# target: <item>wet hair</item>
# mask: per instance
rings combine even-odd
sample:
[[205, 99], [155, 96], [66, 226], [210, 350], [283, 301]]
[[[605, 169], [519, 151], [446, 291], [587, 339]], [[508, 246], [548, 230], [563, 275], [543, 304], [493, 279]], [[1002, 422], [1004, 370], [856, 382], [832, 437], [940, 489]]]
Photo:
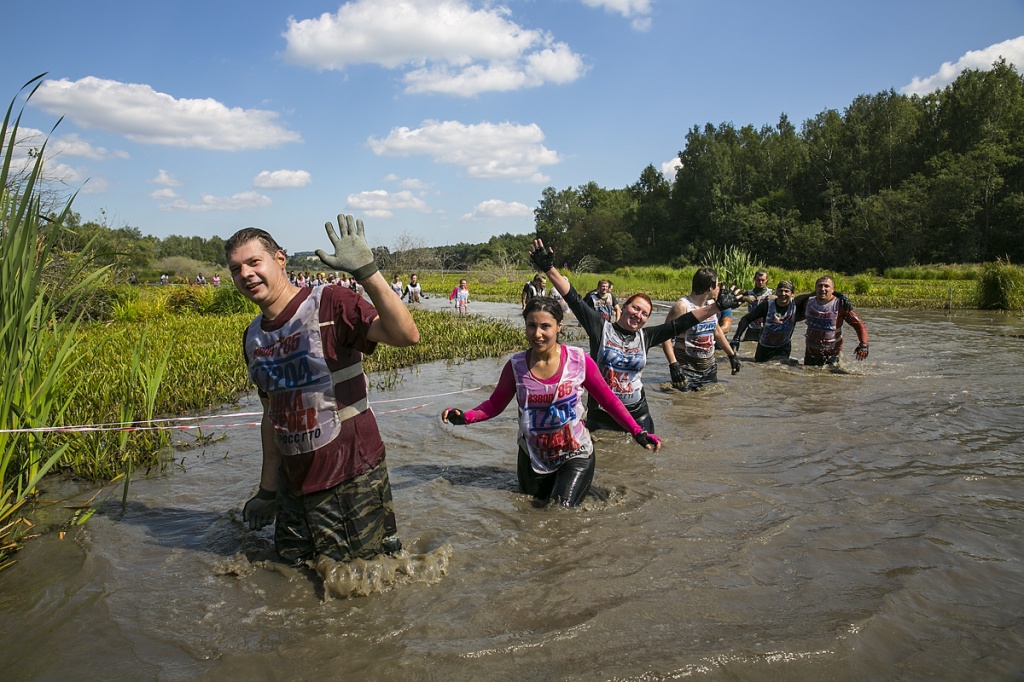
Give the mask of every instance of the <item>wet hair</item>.
[[607, 284], [611, 289], [612, 284], [610, 280], [606, 279], [603, 279], [599, 280], [598, 285], [599, 286], [602, 284]]
[[623, 310], [628, 307], [630, 303], [637, 299], [640, 299], [646, 301], [652, 313], [653, 313], [653, 303], [651, 298], [647, 294], [643, 293], [635, 293], [628, 298], [622, 306]]
[[226, 241], [224, 247], [226, 256], [230, 257], [232, 253], [250, 241], [259, 241], [263, 248], [272, 255], [284, 250], [269, 233], [262, 229], [254, 227], [249, 227], [239, 230]]
[[564, 314], [560, 302], [555, 298], [548, 296], [537, 296], [528, 300], [523, 310], [523, 318], [526, 319], [530, 313], [537, 312], [545, 312], [551, 314], [560, 325], [563, 322]]
[[767, 277], [768, 273], [765, 269], [759, 269], [755, 272], [754, 277], [762, 276], [762, 275]]
[[717, 273], [713, 268], [707, 267], [702, 267], [697, 270], [693, 276], [692, 283], [692, 292], [697, 294], [706, 292], [713, 288], [718, 281], [718, 277]]
[[815, 281], [815, 286], [817, 286], [817, 284], [821, 283], [827, 280], [828, 281], [832, 282], [834, 286], [834, 280], [831, 276], [825, 275], [820, 277]]

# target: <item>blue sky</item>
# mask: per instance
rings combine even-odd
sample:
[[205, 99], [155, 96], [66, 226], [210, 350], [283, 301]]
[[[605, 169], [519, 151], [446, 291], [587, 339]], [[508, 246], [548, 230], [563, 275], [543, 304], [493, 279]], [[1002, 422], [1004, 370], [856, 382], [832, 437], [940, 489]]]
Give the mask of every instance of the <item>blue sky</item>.
[[866, 0], [858, 3], [655, 0], [354, 0], [346, 3], [305, 0], [178, 0], [173, 2], [38, 0], [5, 5], [0, 93], [8, 102], [31, 77], [47, 71], [46, 81], [24, 108], [25, 145], [37, 142], [64, 116], [48, 145], [47, 175], [80, 192], [73, 207], [84, 219], [139, 228], [143, 234], [223, 236], [250, 225], [266, 228], [291, 252], [324, 246], [323, 223], [341, 212], [363, 217], [371, 245], [477, 243], [502, 232], [529, 233], [542, 190], [595, 182], [609, 189], [633, 184], [648, 163], [667, 170], [695, 124], [773, 125], [784, 112], [796, 126], [827, 108], [843, 110], [856, 96], [890, 90], [922, 93], [944, 87], [964, 68], [985, 68], [1001, 55], [1024, 71], [1024, 0]]

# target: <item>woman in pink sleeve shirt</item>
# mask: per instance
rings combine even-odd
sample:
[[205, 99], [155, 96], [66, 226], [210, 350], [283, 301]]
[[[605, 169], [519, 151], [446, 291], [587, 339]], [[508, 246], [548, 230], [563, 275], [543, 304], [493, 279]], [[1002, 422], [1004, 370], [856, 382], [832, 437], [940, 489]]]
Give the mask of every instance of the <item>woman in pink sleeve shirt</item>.
[[590, 487], [595, 469], [594, 447], [583, 420], [584, 406], [582, 395], [584, 388], [641, 446], [658, 451], [662, 442], [653, 434], [643, 430], [611, 391], [594, 362], [582, 349], [557, 343], [563, 315], [560, 303], [551, 297], [535, 297], [528, 302], [523, 312], [529, 349], [514, 355], [506, 364], [496, 387], [489, 398], [472, 410], [464, 411], [454, 408], [444, 410], [441, 420], [457, 425], [471, 424], [500, 415], [515, 396], [519, 407], [518, 463], [517, 470], [520, 489], [536, 499], [569, 507], [580, 505]]

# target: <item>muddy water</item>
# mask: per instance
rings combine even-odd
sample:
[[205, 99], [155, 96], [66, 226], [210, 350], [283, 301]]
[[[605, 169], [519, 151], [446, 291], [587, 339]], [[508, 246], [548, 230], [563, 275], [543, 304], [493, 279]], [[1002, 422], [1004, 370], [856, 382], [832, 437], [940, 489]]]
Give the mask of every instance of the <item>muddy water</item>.
[[259, 462], [257, 428], [212, 429], [225, 439], [178, 452], [174, 474], [135, 481], [123, 516], [113, 492], [86, 526], [32, 542], [0, 577], [0, 669], [4, 680], [277, 680], [310, 679], [410, 680], [663, 680], [689, 677], [714, 680], [1021, 679], [1024, 674], [1024, 323], [1006, 316], [864, 310], [872, 336], [871, 357], [847, 375], [797, 367], [744, 365], [742, 372], [701, 395], [676, 395], [658, 389], [669, 373], [657, 352], [647, 373], [652, 410], [666, 449], [656, 455], [615, 437], [598, 440], [597, 495], [578, 510], [536, 509], [516, 491], [514, 411], [474, 428], [443, 427], [436, 416], [445, 405], [473, 406], [486, 391], [442, 398], [416, 397], [494, 385], [502, 360], [430, 365], [408, 371], [398, 389], [373, 395], [386, 442], [401, 536], [413, 555], [450, 550], [447, 574], [434, 581], [403, 582], [370, 597], [331, 600], [316, 572], [273, 565], [269, 530], [252, 535], [241, 524], [240, 507], [255, 486]]

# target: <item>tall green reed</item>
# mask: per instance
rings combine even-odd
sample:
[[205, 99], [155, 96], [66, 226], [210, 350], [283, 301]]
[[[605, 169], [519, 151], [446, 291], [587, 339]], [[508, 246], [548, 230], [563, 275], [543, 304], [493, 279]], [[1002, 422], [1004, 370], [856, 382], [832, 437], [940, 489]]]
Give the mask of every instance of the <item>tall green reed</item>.
[[[11, 101], [0, 129], [0, 141], [5, 147], [0, 175], [0, 315], [0, 349], [0, 469], [0, 569], [5, 565], [20, 531], [18, 513], [40, 482], [64, 453], [64, 446], [51, 444], [43, 434], [22, 431], [47, 426], [59, 420], [74, 399], [80, 385], [67, 386], [63, 391], [56, 390], [63, 375], [82, 359], [75, 337], [81, 315], [61, 316], [58, 311], [81, 309], [79, 304], [102, 271], [86, 272], [87, 258], [79, 253], [66, 263], [68, 279], [57, 286], [47, 284], [45, 270], [71, 208], [72, 196], [56, 219], [46, 223], [41, 215], [40, 187], [46, 144], [39, 149], [24, 176], [14, 168], [21, 113], [12, 121], [15, 100]], [[29, 99], [41, 83], [44, 73], [26, 83], [22, 90], [32, 87]]]

